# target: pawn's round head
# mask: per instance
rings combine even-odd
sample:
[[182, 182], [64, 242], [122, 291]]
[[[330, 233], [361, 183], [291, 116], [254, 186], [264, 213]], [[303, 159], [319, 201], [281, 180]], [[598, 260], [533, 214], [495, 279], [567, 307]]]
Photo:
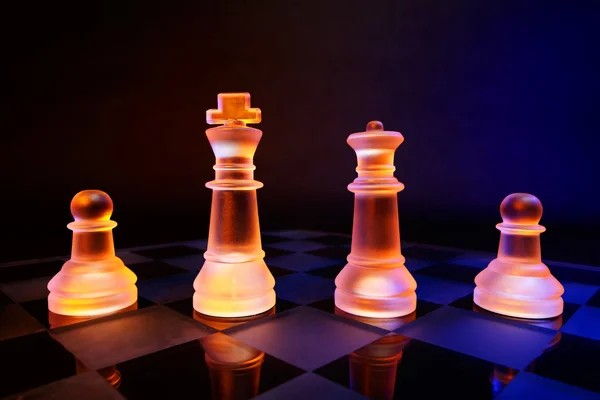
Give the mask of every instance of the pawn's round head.
[[113, 211], [113, 203], [110, 197], [105, 192], [98, 190], [85, 190], [76, 194], [72, 200], [70, 206], [71, 213], [76, 221], [85, 220], [98, 221], [109, 220]]
[[541, 202], [536, 196], [525, 193], [515, 193], [506, 197], [502, 202], [500, 206], [500, 211], [502, 218], [505, 223], [524, 225], [537, 225], [542, 217], [543, 209]]

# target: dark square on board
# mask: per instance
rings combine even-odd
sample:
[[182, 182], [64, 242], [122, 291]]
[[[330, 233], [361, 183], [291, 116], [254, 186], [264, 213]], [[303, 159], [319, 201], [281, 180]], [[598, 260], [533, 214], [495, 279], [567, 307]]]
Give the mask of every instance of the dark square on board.
[[275, 278], [297, 273], [297, 271], [294, 271], [278, 267], [272, 266], [268, 266], [268, 268], [273, 276]]
[[54, 260], [56, 261], [51, 261], [28, 264], [23, 264], [12, 266], [0, 267], [0, 283], [3, 283], [15, 281], [26, 280], [43, 277], [53, 276], [60, 271], [65, 261], [61, 260]]
[[474, 284], [474, 279], [481, 271], [481, 269], [473, 267], [446, 263], [440, 263], [418, 269], [418, 274], [424, 275], [440, 279], [456, 281], [469, 284]]
[[289, 240], [280, 236], [270, 235], [264, 234], [262, 235], [261, 236], [261, 242], [264, 246], [265, 245], [276, 243], [287, 240]]
[[331, 246], [333, 247], [328, 247], [306, 252], [309, 254], [339, 260], [345, 262], [351, 250], [350, 248], [339, 246]]
[[175, 246], [162, 247], [151, 249], [134, 251], [134, 253], [147, 257], [155, 259], [164, 259], [181, 257], [195, 255], [200, 255], [205, 252], [196, 248], [183, 245], [173, 245]]
[[327, 267], [306, 271], [306, 273], [312, 275], [330, 279], [335, 279], [337, 276], [345, 266], [345, 264], [339, 264]]
[[76, 374], [76, 358], [60, 344], [50, 337], [47, 331], [7, 340], [0, 341], [0, 354], [2, 354], [2, 362], [4, 366], [2, 370], [2, 384], [0, 384], [0, 397], [23, 392]]
[[560, 332], [553, 339], [544, 353], [530, 364], [526, 369], [527, 371], [555, 380], [596, 392], [600, 392], [600, 381], [598, 378], [598, 361], [600, 358], [600, 341]]
[[600, 308], [600, 288], [586, 303], [586, 305], [594, 307]]
[[574, 282], [583, 284], [600, 286], [600, 273], [596, 270], [591, 270], [579, 268], [575, 268], [564, 266], [558, 266], [550, 264], [547, 265], [554, 277], [561, 282]]
[[303, 373], [304, 371], [249, 346], [221, 333], [217, 333], [201, 339], [189, 342], [131, 360], [117, 365], [117, 370], [121, 373], [122, 381], [119, 391], [129, 399], [166, 398], [230, 398], [234, 392], [244, 398], [249, 398], [286, 382]]
[[426, 261], [441, 262], [454, 258], [463, 253], [451, 250], [435, 249], [417, 245], [406, 248], [402, 250], [402, 253], [405, 257], [417, 259]]
[[[483, 400], [492, 398], [503, 389], [504, 384], [495, 379], [495, 375], [514, 377], [517, 371], [470, 356], [400, 335], [392, 334], [384, 337], [315, 371], [315, 373], [369, 397], [404, 399], [420, 399], [457, 397], [463, 399]], [[391, 373], [373, 373], [384, 365], [388, 368], [397, 368], [395, 375]]]
[[338, 246], [350, 246], [353, 239], [349, 236], [325, 235], [327, 236], [322, 236], [311, 238], [311, 241], [329, 245]]
[[277, 257], [295, 253], [292, 251], [290, 251], [276, 248], [272, 248], [267, 245], [263, 246], [263, 248], [265, 252], [265, 257], [268, 258]]
[[136, 274], [138, 281], [150, 279], [162, 278], [180, 274], [188, 274], [190, 271], [177, 267], [158, 261], [149, 261], [147, 262], [132, 264], [128, 267]]
[[14, 303], [12, 299], [7, 295], [4, 292], [0, 291], [0, 306], [6, 305]]

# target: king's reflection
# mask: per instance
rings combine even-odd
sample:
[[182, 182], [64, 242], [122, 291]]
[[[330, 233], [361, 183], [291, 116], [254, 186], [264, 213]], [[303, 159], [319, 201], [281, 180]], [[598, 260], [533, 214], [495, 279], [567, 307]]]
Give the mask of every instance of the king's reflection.
[[205, 351], [205, 361], [209, 370], [212, 395], [213, 400], [236, 400], [249, 399], [258, 395], [262, 365], [264, 361], [265, 353], [221, 333], [216, 333], [199, 340]]

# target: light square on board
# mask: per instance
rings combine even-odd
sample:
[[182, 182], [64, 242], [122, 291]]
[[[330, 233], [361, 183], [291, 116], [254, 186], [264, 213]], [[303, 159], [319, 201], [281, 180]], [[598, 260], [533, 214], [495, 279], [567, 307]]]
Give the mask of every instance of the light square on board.
[[600, 308], [587, 306], [582, 306], [565, 324], [560, 331], [600, 341]]
[[257, 400], [277, 400], [281, 399], [292, 400], [303, 400], [307, 399], [316, 400], [325, 400], [336, 399], [355, 400], [366, 399], [368, 398], [312, 373], [306, 373], [255, 398]]
[[154, 307], [135, 312], [118, 315], [112, 318], [84, 323], [52, 331], [53, 337], [62, 344], [87, 366], [93, 369], [97, 369], [108, 366], [192, 340], [200, 338], [213, 332], [214, 330], [164, 307]]
[[0, 305], [0, 340], [3, 340], [25, 335], [41, 331], [45, 329], [35, 318], [28, 313], [18, 304], [9, 304], [5, 305]]
[[565, 290], [563, 297], [563, 301], [576, 304], [586, 304], [594, 295], [600, 288], [600, 287], [593, 285], [588, 285], [580, 283], [566, 282], [561, 282]]
[[18, 395], [8, 397], [6, 400], [43, 400], [66, 399], [105, 400], [123, 400], [125, 399], [119, 392], [109, 385], [105, 378], [93, 371], [89, 371], [39, 387]]
[[49, 293], [47, 287], [48, 283], [52, 277], [49, 276], [27, 280], [15, 281], [0, 285], [0, 288], [15, 301], [20, 303], [39, 299], [47, 297]]
[[423, 341], [512, 368], [521, 369], [544, 351], [556, 332], [526, 325], [519, 325], [491, 317], [451, 307], [443, 307], [428, 314], [412, 323], [400, 328], [397, 332], [409, 337]]
[[254, 324], [245, 325], [226, 331], [228, 335], [233, 337], [291, 364], [308, 371], [332, 361], [383, 336], [387, 331], [339, 318], [308, 307], [300, 307], [269, 320]]

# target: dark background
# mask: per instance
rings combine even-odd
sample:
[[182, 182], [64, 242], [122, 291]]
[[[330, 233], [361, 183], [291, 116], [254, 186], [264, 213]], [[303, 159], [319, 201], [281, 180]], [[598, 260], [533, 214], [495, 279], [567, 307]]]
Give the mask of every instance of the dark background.
[[205, 135], [205, 109], [216, 107], [217, 92], [250, 91], [253, 106], [262, 108], [264, 134], [255, 158], [257, 179], [266, 184], [258, 193], [262, 229], [301, 228], [351, 232], [353, 196], [345, 187], [355, 178], [356, 156], [345, 140], [350, 133], [363, 130], [369, 120], [380, 119], [388, 129], [403, 132], [405, 140], [396, 153], [396, 175], [407, 187], [398, 195], [403, 239], [489, 250], [497, 248], [500, 201], [511, 192], [529, 192], [539, 197], [544, 205], [543, 255], [549, 258], [600, 264], [595, 247], [599, 244], [598, 161], [600, 44], [599, 1], [428, 1], [260, 1], [198, 2], [109, 2], [80, 5], [53, 2], [7, 7], [2, 11], [2, 48], [5, 76], [2, 139], [3, 241], [3, 260], [69, 253], [69, 201], [79, 190], [95, 188], [109, 192], [115, 204], [117, 247], [207, 236], [211, 193], [203, 185], [214, 177], [214, 157]]

